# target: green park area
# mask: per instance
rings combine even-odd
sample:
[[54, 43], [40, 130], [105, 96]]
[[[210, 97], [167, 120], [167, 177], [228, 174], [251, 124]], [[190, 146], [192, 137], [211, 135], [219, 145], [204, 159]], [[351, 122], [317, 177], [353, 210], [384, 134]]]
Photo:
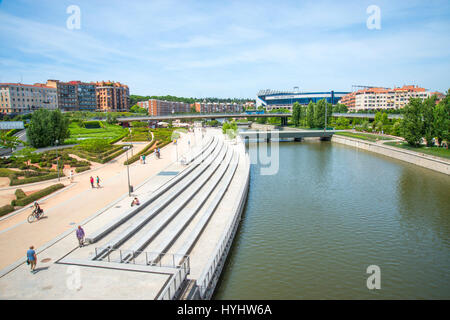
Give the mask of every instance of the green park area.
[[438, 157], [447, 158], [445, 159], [450, 159], [450, 151], [446, 148], [438, 147], [432, 146], [434, 147], [427, 147], [426, 145], [422, 145], [418, 147], [414, 147], [407, 143], [403, 142], [385, 142], [384, 144], [412, 151], [426, 154]]
[[336, 135], [344, 136], [368, 141], [375, 142], [378, 140], [393, 140], [393, 138], [388, 137], [380, 135], [364, 133], [358, 132], [359, 133], [347, 132], [337, 132]]

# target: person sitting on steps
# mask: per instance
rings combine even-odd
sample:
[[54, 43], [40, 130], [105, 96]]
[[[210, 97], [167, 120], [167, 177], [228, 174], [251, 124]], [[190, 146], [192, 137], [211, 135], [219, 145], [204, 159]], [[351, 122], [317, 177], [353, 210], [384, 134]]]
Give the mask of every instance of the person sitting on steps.
[[131, 206], [138, 205], [140, 205], [140, 203], [137, 197], [135, 197], [131, 204]]

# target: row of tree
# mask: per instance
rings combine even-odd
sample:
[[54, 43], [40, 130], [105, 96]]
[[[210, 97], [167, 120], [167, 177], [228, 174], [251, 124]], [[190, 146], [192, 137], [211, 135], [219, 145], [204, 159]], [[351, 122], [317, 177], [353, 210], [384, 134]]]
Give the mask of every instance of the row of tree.
[[409, 144], [413, 146], [420, 146], [423, 137], [426, 141], [427, 146], [433, 146], [433, 138], [437, 139], [440, 146], [444, 140], [450, 142], [450, 90], [449, 88], [445, 98], [437, 104], [436, 103], [437, 96], [433, 96], [422, 101], [421, 99], [417, 98], [410, 99], [408, 104], [403, 109], [403, 119], [401, 123], [402, 131], [402, 135]]
[[298, 102], [295, 102], [293, 106], [292, 117], [292, 121], [295, 126], [308, 126], [311, 128], [324, 128], [326, 119], [328, 124], [331, 119], [333, 111], [333, 106], [329, 103], [327, 103], [325, 99], [323, 99], [316, 103], [311, 101], [306, 107], [301, 106]]

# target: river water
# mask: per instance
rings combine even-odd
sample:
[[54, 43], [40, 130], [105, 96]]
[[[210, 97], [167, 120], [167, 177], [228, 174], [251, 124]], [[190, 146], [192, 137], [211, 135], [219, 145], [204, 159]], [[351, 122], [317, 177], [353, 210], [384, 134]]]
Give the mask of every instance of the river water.
[[[260, 175], [260, 165], [252, 165], [250, 187], [246, 208], [213, 299], [450, 299], [450, 177], [442, 174], [394, 159], [334, 143], [311, 140], [302, 142], [284, 142], [279, 144], [280, 168], [276, 175]], [[380, 289], [369, 290], [366, 281], [372, 275], [366, 272], [369, 265], [377, 265], [380, 270]]]

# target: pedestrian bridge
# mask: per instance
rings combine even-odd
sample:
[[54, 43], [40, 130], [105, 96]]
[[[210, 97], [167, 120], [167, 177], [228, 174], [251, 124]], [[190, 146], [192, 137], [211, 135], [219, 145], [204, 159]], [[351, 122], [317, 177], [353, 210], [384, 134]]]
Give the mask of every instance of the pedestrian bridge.
[[339, 132], [345, 130], [269, 130], [266, 131], [262, 130], [259, 131], [255, 130], [250, 131], [240, 131], [239, 134], [243, 139], [248, 140], [266, 140], [266, 141], [282, 139], [293, 139], [296, 141], [300, 141], [305, 138], [319, 137], [322, 140], [330, 140], [334, 133]]

